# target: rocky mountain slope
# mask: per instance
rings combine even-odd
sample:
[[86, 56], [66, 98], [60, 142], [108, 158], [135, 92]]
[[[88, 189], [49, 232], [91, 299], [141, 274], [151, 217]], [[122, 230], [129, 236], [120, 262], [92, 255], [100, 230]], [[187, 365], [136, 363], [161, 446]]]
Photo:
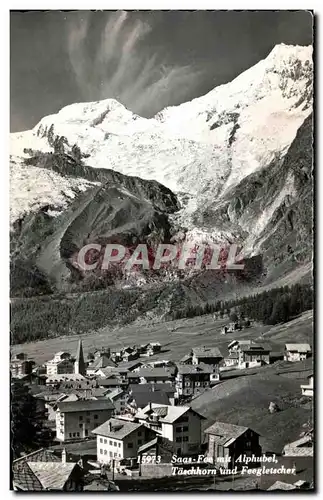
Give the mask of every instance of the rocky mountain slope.
[[[258, 284], [270, 283], [293, 271], [297, 281], [297, 271], [310, 263], [312, 242], [312, 92], [313, 74], [312, 47], [287, 46], [282, 44], [275, 47], [267, 57], [232, 81], [190, 102], [163, 110], [151, 119], [139, 117], [114, 100], [73, 104], [64, 108], [56, 114], [44, 118], [32, 130], [11, 135], [11, 226], [12, 296], [63, 291], [81, 291], [100, 288], [99, 277], [92, 274], [91, 278], [80, 276], [73, 264], [73, 256], [87, 242], [121, 242], [127, 245], [143, 242], [167, 242], [171, 239], [240, 244], [248, 261], [257, 264], [248, 268]], [[184, 283], [176, 291], [176, 303], [184, 295], [188, 301], [201, 301], [227, 293], [241, 282], [241, 277], [220, 277], [209, 272], [184, 277]], [[159, 309], [172, 307], [172, 291], [163, 289], [163, 306], [159, 304]], [[110, 280], [103, 281], [102, 286], [111, 285]]]

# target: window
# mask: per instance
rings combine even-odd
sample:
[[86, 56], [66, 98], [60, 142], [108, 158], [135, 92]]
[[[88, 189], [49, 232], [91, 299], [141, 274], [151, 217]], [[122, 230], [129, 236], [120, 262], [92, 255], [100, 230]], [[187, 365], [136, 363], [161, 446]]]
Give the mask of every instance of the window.
[[129, 449], [133, 448], [133, 443], [131, 442], [129, 442], [127, 446]]
[[80, 435], [79, 431], [78, 433], [77, 431], [77, 437], [81, 436]]
[[103, 443], [103, 438], [100, 438], [100, 443]]
[[86, 419], [86, 423], [89, 424], [90, 424], [90, 419]]
[[180, 437], [176, 437], [176, 442], [181, 442], [182, 440], [182, 438]]
[[109, 444], [110, 445], [111, 445], [112, 447], [113, 443], [110, 439]]
[[246, 443], [246, 447], [249, 448], [251, 447], [251, 441], [247, 441]]
[[117, 457], [117, 453], [115, 451], [114, 456], [115, 457]]
[[117, 442], [115, 440], [114, 444], [115, 448], [117, 446]]
[[138, 437], [141, 437], [142, 433], [140, 430], [138, 433]]
[[109, 456], [112, 457], [113, 456], [111, 451], [109, 451]]
[[83, 424], [79, 424], [79, 428], [82, 428], [83, 426]]
[[107, 455], [107, 450], [104, 450], [104, 455]]
[[118, 447], [120, 448], [121, 447], [121, 443], [118, 443]]
[[182, 430], [184, 431], [182, 432], [188, 432], [188, 426], [184, 426]]
[[178, 433], [182, 432], [182, 427], [177, 427], [176, 429], [176, 433]]
[[104, 444], [107, 444], [107, 439], [104, 439]]
[[72, 433], [69, 433], [69, 437], [72, 437]]
[[100, 449], [100, 454], [103, 454], [103, 449]]
[[138, 439], [138, 445], [141, 445], [142, 444], [142, 440], [140, 439]]
[[187, 442], [188, 440], [188, 436], [184, 436], [183, 438], [183, 442]]
[[188, 420], [189, 420], [187, 416], [185, 417], [185, 416], [183, 417], [179, 420], [182, 424], [182, 422], [185, 423], [183, 422], [188, 422]]
[[83, 420], [83, 416], [79, 416], [79, 420], [82, 421]]
[[94, 419], [97, 420], [98, 419], [98, 415], [94, 415]]

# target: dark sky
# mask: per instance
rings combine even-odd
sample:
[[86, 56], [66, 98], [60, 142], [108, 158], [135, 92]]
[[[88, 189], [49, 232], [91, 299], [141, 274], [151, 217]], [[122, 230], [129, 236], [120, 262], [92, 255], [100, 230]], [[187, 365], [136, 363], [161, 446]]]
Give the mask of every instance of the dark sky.
[[187, 12], [183, 11], [117, 12], [66, 12], [62, 11], [36, 12], [11, 12], [11, 131], [18, 131], [31, 128], [44, 116], [56, 112], [64, 106], [73, 102], [92, 101], [112, 97], [117, 99], [134, 112], [149, 117], [168, 105], [175, 105], [204, 94], [219, 84], [225, 83], [266, 56], [277, 43], [308, 45], [312, 43], [312, 16], [309, 12], [267, 11], [203, 11]]

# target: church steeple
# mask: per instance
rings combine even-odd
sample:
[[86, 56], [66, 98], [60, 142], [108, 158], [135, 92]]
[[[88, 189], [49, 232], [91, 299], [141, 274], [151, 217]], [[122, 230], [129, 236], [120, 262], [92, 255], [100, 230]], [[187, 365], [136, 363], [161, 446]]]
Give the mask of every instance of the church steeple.
[[84, 375], [86, 374], [86, 367], [84, 359], [82, 342], [83, 341], [79, 340], [74, 366], [74, 370], [75, 374], [79, 374]]

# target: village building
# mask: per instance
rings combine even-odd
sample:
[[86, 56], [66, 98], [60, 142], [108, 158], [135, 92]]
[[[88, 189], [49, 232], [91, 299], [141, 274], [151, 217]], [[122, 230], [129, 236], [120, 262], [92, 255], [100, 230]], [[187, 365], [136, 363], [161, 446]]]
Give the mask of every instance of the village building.
[[120, 389], [124, 389], [128, 386], [128, 381], [123, 379], [118, 375], [113, 374], [109, 376], [109, 377], [97, 379], [97, 382], [99, 386], [107, 389], [112, 390], [119, 388]]
[[106, 398], [105, 399], [91, 400], [63, 401], [58, 404], [56, 414], [56, 438], [61, 441], [64, 441], [76, 439], [82, 439], [90, 437], [92, 430], [112, 416], [114, 411], [114, 406], [110, 399]]
[[129, 347], [130, 348], [126, 348], [122, 354], [122, 361], [126, 363], [131, 361], [136, 360], [139, 358], [139, 352]]
[[155, 435], [155, 433], [140, 423], [125, 420], [116, 418], [111, 418], [93, 430], [92, 433], [97, 437], [97, 458], [98, 462], [106, 464], [111, 463], [113, 459], [115, 466], [120, 460], [133, 458], [136, 459], [138, 455], [138, 448], [146, 442], [150, 441]]
[[178, 365], [178, 372], [176, 376], [176, 389], [178, 396], [191, 396], [215, 384], [220, 378], [218, 365], [208, 365], [204, 363], [197, 365]]
[[[170, 383], [174, 380], [176, 368], [175, 367], [161, 368], [150, 368], [141, 368], [136, 374], [139, 380], [139, 383]], [[130, 383], [136, 383], [133, 381], [130, 382], [130, 378], [128, 373], [128, 379]]]
[[312, 353], [310, 344], [305, 343], [289, 343], [285, 345], [284, 358], [286, 361], [295, 362], [304, 360], [310, 357]]
[[303, 396], [312, 397], [314, 396], [314, 378], [313, 374], [312, 374], [307, 377], [308, 383], [300, 386], [301, 388], [302, 394]]
[[52, 376], [62, 374], [74, 374], [74, 361], [71, 357], [70, 353], [62, 351], [55, 354], [54, 358], [46, 363], [46, 373], [49, 377]]
[[161, 344], [158, 342], [152, 342], [148, 344], [141, 346], [141, 355], [144, 356], [151, 356], [161, 351]]
[[109, 347], [102, 347], [100, 348], [95, 350], [93, 354], [94, 358], [95, 359], [99, 358], [104, 355], [110, 357], [111, 352]]
[[[247, 427], [240, 426], [221, 422], [216, 422], [204, 431], [208, 439], [207, 455], [210, 460], [221, 467], [226, 468], [242, 467], [245, 463], [236, 461], [242, 455], [260, 457], [261, 455], [261, 447], [259, 443], [259, 434]], [[253, 462], [251, 466], [256, 467], [257, 463]]]
[[40, 449], [13, 461], [12, 466], [12, 484], [15, 491], [27, 492], [28, 491], [34, 492], [43, 491], [83, 491], [83, 482], [84, 472], [78, 463], [74, 462], [70, 462], [66, 460], [66, 450], [62, 451], [62, 458], [60, 458], [51, 451], [46, 449]]
[[282, 452], [282, 455], [290, 457], [313, 457], [314, 450], [313, 441], [313, 436], [310, 434], [308, 434], [292, 442], [285, 445]]
[[[167, 439], [157, 434], [152, 440], [142, 445], [138, 449], [138, 456], [140, 467], [140, 474], [145, 472], [146, 465], [148, 468], [150, 464], [155, 464], [158, 459], [158, 463], [162, 463], [171, 464], [173, 453], [173, 443]], [[148, 461], [148, 457], [152, 457], [152, 461]]]
[[238, 365], [239, 361], [239, 353], [236, 351], [232, 351], [231, 353], [224, 357], [223, 363], [225, 367], [233, 367]]
[[228, 344], [228, 350], [230, 354], [234, 352], [238, 352], [243, 346], [249, 346], [253, 343], [251, 340], [247, 339], [242, 340], [242, 339], [237, 340], [235, 339]]
[[187, 354], [185, 355], [181, 358], [179, 362], [180, 364], [184, 364], [191, 365], [192, 363], [192, 356], [193, 355]]
[[46, 385], [49, 386], [58, 387], [61, 389], [69, 388], [80, 389], [98, 384], [95, 380], [90, 380], [86, 379], [83, 375], [72, 373], [69, 374], [67, 373], [57, 375], [48, 375], [46, 379]]
[[271, 347], [266, 344], [257, 344], [252, 342], [248, 345], [243, 345], [239, 347], [239, 358], [238, 363], [240, 368], [246, 368], [263, 364], [270, 364], [270, 357]]
[[192, 349], [192, 363], [193, 365], [197, 365], [201, 363], [204, 363], [214, 365], [218, 365], [219, 363], [223, 358], [223, 357], [220, 351], [217, 347], [197, 347]]
[[115, 414], [121, 414], [125, 411], [128, 398], [128, 393], [124, 390], [120, 388], [114, 388], [116, 389], [109, 390], [109, 391], [106, 395], [106, 397], [110, 399], [112, 402], [115, 408]]
[[11, 374], [13, 378], [22, 378], [27, 375], [31, 375], [32, 373], [33, 367], [35, 363], [33, 360], [24, 359], [20, 359], [15, 357], [11, 360], [10, 364], [10, 368]]
[[174, 452], [178, 455], [191, 455], [199, 452], [201, 443], [201, 421], [206, 418], [201, 415], [188, 406], [178, 406], [162, 405], [150, 403], [135, 415], [136, 420], [153, 430], [158, 434], [172, 442]]
[[116, 363], [111, 360], [109, 356], [109, 355], [104, 353], [98, 357], [95, 358], [89, 365], [86, 369], [86, 373], [88, 376], [92, 376], [96, 374], [99, 369], [110, 367], [116, 367]]

